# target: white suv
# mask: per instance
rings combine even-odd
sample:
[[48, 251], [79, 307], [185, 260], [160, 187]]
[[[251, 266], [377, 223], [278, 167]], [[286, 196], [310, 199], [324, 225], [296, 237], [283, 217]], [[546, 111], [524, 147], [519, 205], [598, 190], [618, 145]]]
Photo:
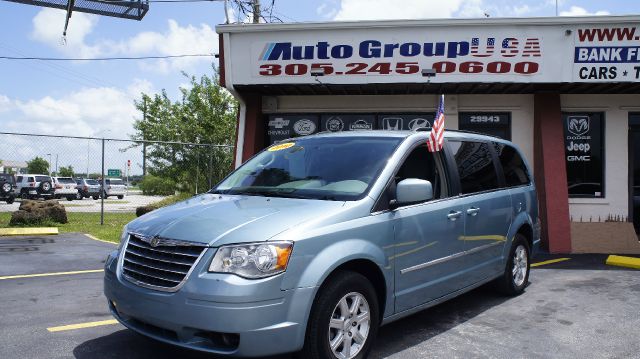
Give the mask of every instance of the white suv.
[[47, 175], [31, 174], [23, 174], [16, 177], [16, 192], [24, 199], [36, 199], [41, 197], [47, 199], [54, 197], [54, 190], [53, 181], [51, 177]]
[[110, 196], [117, 196], [118, 199], [123, 199], [127, 192], [127, 188], [123, 180], [119, 178], [106, 178], [104, 186], [105, 186], [104, 193], [103, 191], [104, 198], [108, 198]]
[[53, 181], [55, 190], [54, 194], [54, 198], [65, 198], [69, 201], [73, 200], [77, 197], [78, 193], [77, 186], [76, 182], [70, 177], [53, 177]]

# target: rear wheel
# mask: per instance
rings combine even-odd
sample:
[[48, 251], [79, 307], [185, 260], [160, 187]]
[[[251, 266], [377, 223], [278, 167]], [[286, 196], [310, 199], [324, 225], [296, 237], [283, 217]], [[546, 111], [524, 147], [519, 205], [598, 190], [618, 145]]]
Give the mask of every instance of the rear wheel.
[[377, 296], [374, 288], [367, 278], [357, 273], [345, 271], [338, 272], [330, 278], [326, 285], [321, 289], [315, 301], [309, 318], [304, 347], [300, 354], [300, 358], [337, 358], [342, 359], [365, 358], [370, 350], [377, 334], [379, 323], [379, 312]]
[[75, 197], [77, 200], [81, 200], [83, 199], [83, 195], [79, 192], [77, 192]]
[[10, 198], [9, 196], [6, 200], [6, 203], [9, 204], [13, 204], [15, 199], [12, 195]]
[[6, 194], [7, 193], [11, 192], [12, 188], [12, 185], [10, 183], [6, 182], [4, 183], [3, 183], [1, 187], [1, 191]]
[[118, 199], [122, 199], [125, 197], [122, 195], [117, 196]]
[[503, 276], [497, 279], [496, 283], [499, 291], [506, 295], [515, 296], [521, 294], [527, 286], [530, 269], [530, 249], [527, 240], [522, 234], [518, 233], [514, 238], [509, 254], [509, 255]]
[[99, 198], [99, 196], [98, 195], [94, 195], [92, 198], [94, 199], [92, 200], [98, 200]]

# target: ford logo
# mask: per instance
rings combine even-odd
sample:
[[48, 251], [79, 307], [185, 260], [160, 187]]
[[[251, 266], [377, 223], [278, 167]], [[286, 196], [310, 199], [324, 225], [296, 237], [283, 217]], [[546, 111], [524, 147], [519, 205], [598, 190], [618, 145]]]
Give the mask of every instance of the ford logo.
[[315, 132], [316, 130], [316, 125], [313, 121], [306, 119], [301, 119], [294, 123], [293, 128], [294, 132], [299, 135], [309, 135]]

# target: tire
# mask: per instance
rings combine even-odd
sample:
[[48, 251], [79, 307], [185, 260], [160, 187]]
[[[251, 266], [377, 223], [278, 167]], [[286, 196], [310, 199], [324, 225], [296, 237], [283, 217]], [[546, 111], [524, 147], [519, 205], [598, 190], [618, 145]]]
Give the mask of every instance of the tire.
[[75, 198], [75, 199], [80, 200], [82, 200], [84, 196], [79, 192], [77, 192]]
[[6, 182], [5, 183], [4, 182], [0, 188], [0, 191], [4, 193], [10, 193], [12, 189], [12, 185], [10, 183]]
[[8, 204], [13, 204], [15, 200], [16, 199], [12, 196], [8, 198], [7, 197], [6, 202]]
[[496, 280], [497, 289], [503, 294], [510, 296], [516, 296], [522, 294], [527, 285], [530, 271], [530, 248], [526, 239], [522, 234], [518, 233], [515, 236], [510, 249], [508, 258], [504, 273], [501, 277]]
[[67, 201], [73, 201], [75, 198], [75, 196], [70, 196], [66, 197]]
[[[306, 332], [303, 350], [298, 354], [299, 358], [319, 359], [340, 357], [333, 352], [342, 353], [344, 358], [354, 358], [359, 359], [366, 358], [375, 340], [380, 322], [379, 317], [379, 306], [377, 296], [374, 288], [367, 278], [357, 273], [348, 271], [340, 271], [331, 276], [322, 287], [316, 297], [310, 315]], [[357, 308], [353, 308], [356, 298], [360, 304]], [[333, 350], [331, 345], [333, 339], [336, 344]], [[350, 343], [348, 356], [346, 343]], [[354, 317], [362, 317], [359, 321], [353, 320]], [[355, 338], [360, 338], [361, 343]]]
[[42, 181], [44, 182], [41, 182], [40, 186], [39, 186], [43, 193], [47, 193], [53, 188], [51, 182], [47, 181]]
[[94, 195], [92, 198], [94, 199], [92, 200], [98, 200], [99, 198], [99, 196], [98, 195]]
[[117, 196], [118, 199], [122, 199], [125, 197], [122, 195]]

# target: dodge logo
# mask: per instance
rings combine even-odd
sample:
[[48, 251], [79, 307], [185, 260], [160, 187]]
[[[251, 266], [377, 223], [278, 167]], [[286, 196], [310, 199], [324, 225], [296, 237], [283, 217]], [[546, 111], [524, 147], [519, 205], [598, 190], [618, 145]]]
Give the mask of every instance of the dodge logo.
[[567, 118], [568, 124], [568, 131], [572, 134], [577, 136], [581, 136], [589, 132], [590, 126], [589, 116], [575, 116]]

